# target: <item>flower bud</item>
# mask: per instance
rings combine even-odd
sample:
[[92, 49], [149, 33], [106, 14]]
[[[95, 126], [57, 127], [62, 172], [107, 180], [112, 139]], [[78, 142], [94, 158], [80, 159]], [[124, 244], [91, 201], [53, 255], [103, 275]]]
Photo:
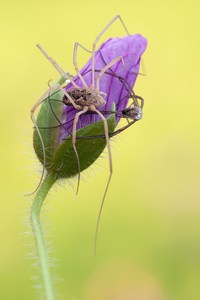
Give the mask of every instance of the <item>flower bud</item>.
[[[126, 107], [130, 96], [127, 90], [127, 86], [132, 90], [139, 71], [140, 59], [147, 46], [147, 42], [145, 38], [138, 34], [132, 36], [128, 36], [121, 38], [113, 38], [106, 41], [95, 53], [95, 82], [100, 71], [110, 62], [114, 59], [120, 56], [123, 58], [109, 68], [102, 76], [100, 80], [100, 94], [105, 100], [105, 104], [101, 107], [96, 109], [100, 111], [111, 111], [114, 103], [116, 111], [123, 111]], [[77, 158], [74, 151], [71, 134], [75, 116], [79, 110], [70, 105], [63, 104], [64, 91], [63, 90], [52, 91], [49, 97], [43, 101], [36, 122], [44, 144], [45, 150], [45, 168], [48, 173], [55, 173], [58, 178], [70, 178], [78, 173]], [[80, 163], [80, 172], [86, 169], [100, 156], [106, 145], [106, 138], [96, 138], [94, 136], [105, 135], [103, 122], [98, 114], [88, 112], [82, 115], [77, 123], [76, 142], [76, 147]], [[34, 148], [38, 158], [43, 165], [44, 163], [44, 155], [41, 140], [37, 131], [35, 128], [33, 139]], [[90, 59], [80, 72], [90, 89], [92, 82], [92, 60]], [[114, 131], [116, 126], [119, 121], [119, 117], [115, 118], [115, 114], [107, 114], [106, 116], [110, 134]], [[78, 75], [73, 80], [80, 88], [84, 87]], [[70, 91], [73, 87], [72, 82], [63, 89]], [[90, 137], [94, 138], [82, 138], [80, 137]]]

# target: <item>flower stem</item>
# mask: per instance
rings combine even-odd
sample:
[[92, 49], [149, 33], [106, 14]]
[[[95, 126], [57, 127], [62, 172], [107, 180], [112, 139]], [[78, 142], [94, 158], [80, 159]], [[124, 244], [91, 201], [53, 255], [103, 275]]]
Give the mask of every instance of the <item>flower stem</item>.
[[40, 214], [43, 203], [50, 189], [55, 182], [57, 178], [55, 174], [50, 174], [48, 175], [47, 175], [40, 187], [33, 202], [31, 209], [31, 216], [30, 216], [33, 232], [35, 238], [38, 255], [39, 263], [41, 270], [41, 276], [42, 278], [44, 291], [46, 300], [54, 300], [54, 296], [51, 278], [48, 262], [48, 257], [42, 229], [40, 219]]

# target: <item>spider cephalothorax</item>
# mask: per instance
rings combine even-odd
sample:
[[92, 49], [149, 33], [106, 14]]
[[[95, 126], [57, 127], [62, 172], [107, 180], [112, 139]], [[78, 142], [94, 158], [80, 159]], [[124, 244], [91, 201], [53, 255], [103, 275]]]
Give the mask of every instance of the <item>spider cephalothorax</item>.
[[[89, 111], [92, 107], [98, 108], [103, 106], [106, 102], [102, 96], [101, 97], [101, 92], [97, 91], [96, 89], [86, 88], [74, 88], [68, 91], [67, 91], [71, 98], [72, 98], [74, 102], [77, 106], [76, 108], [81, 110], [84, 107], [88, 107]], [[72, 105], [71, 101], [64, 95], [63, 99], [63, 103], [67, 105]]]

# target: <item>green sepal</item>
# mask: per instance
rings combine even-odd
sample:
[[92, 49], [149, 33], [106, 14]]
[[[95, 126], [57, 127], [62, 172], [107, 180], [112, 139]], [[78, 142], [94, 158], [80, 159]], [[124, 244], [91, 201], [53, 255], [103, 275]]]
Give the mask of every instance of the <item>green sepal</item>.
[[[89, 125], [77, 131], [77, 137], [91, 137], [91, 136], [94, 138], [79, 139], [77, 138], [76, 143], [76, 148], [78, 153], [80, 164], [80, 171], [87, 169], [100, 155], [106, 146], [106, 141], [105, 137], [99, 138], [100, 137], [95, 138], [95, 136], [101, 135], [105, 136], [104, 125], [103, 121], [99, 121]], [[63, 141], [56, 150], [54, 158], [52, 162], [52, 167], [49, 168], [48, 172], [55, 172], [59, 178], [69, 178], [77, 174], [78, 174], [78, 165], [77, 158], [73, 149], [71, 137], [67, 138], [69, 139]], [[109, 129], [109, 133], [112, 133], [114, 131], [116, 124], [115, 118], [115, 114], [111, 114], [107, 120], [108, 125]]]

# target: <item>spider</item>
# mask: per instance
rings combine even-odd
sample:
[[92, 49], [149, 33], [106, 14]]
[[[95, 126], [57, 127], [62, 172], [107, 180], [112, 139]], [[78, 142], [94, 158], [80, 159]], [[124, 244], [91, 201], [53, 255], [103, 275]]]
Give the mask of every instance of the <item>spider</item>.
[[[33, 193], [37, 190], [42, 182], [45, 172], [46, 160], [45, 147], [44, 142], [35, 118], [34, 114], [37, 108], [52, 91], [59, 90], [63, 93], [63, 101], [66, 105], [74, 107], [77, 111], [73, 122], [72, 135], [72, 143], [75, 154], [77, 159], [78, 171], [78, 177], [77, 192], [78, 192], [80, 181], [80, 163], [78, 153], [76, 147], [76, 132], [77, 124], [79, 120], [80, 116], [90, 111], [95, 113], [99, 115], [103, 122], [106, 141], [108, 150], [109, 160], [109, 166], [110, 174], [107, 183], [103, 198], [104, 201], [109, 186], [113, 171], [113, 168], [111, 151], [107, 121], [103, 114], [99, 110], [99, 108], [106, 104], [105, 96], [106, 97], [105, 93], [100, 91], [100, 81], [102, 77], [108, 69], [121, 60], [125, 68], [126, 68], [124, 61], [122, 56], [118, 56], [111, 61], [104, 67], [100, 70], [95, 81], [95, 52], [97, 43], [105, 32], [116, 20], [120, 21], [126, 32], [129, 36], [129, 33], [121, 17], [122, 16], [117, 15], [110, 21], [98, 35], [93, 43], [92, 51], [88, 50], [83, 46], [79, 43], [75, 42], [74, 46], [73, 59], [73, 63], [78, 76], [82, 83], [83, 87], [79, 87], [71, 77], [66, 73], [64, 71], [53, 58], [48, 55], [41, 45], [37, 44], [37, 46], [45, 56], [48, 60], [56, 69], [62, 76], [58, 83], [50, 87], [39, 99], [31, 109], [31, 118], [33, 122], [41, 142], [43, 154], [43, 168], [41, 178], [37, 188]], [[81, 47], [92, 54], [92, 81], [91, 86], [88, 86], [80, 72], [78, 67], [77, 60], [77, 53], [78, 47]], [[62, 86], [62, 84], [67, 81], [70, 82], [74, 87], [70, 90], [66, 91]]]

